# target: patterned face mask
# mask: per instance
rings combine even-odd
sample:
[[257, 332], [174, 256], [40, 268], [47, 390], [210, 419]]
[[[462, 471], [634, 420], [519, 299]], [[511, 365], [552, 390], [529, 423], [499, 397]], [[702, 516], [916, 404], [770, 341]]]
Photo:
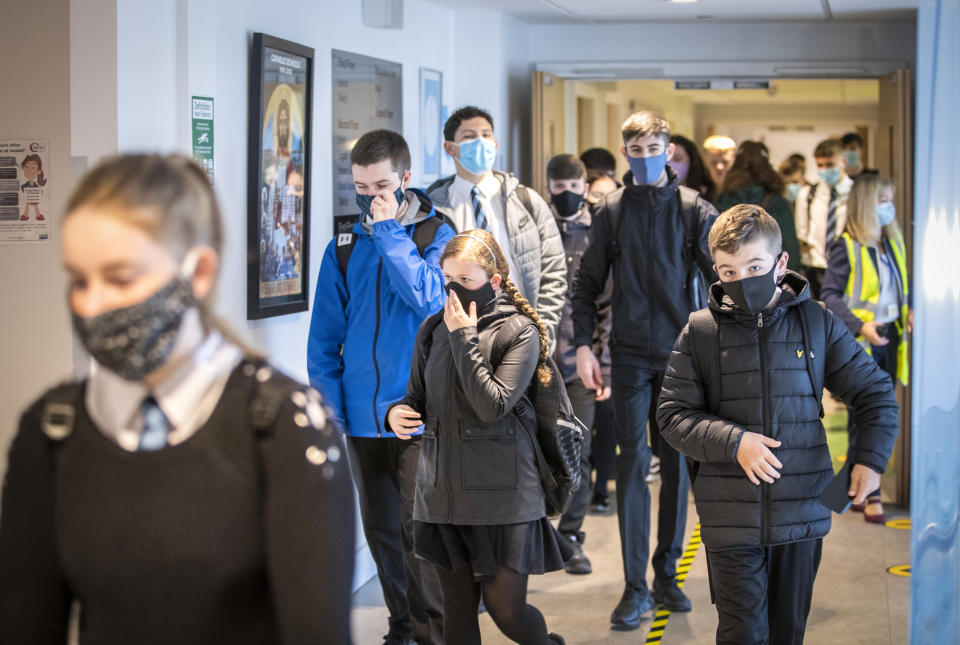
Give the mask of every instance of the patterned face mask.
[[139, 381], [165, 363], [172, 351], [185, 313], [197, 304], [189, 280], [178, 276], [145, 300], [125, 308], [112, 310], [91, 318], [84, 318], [72, 313], [72, 324], [82, 344], [94, 359], [103, 367], [130, 381]]

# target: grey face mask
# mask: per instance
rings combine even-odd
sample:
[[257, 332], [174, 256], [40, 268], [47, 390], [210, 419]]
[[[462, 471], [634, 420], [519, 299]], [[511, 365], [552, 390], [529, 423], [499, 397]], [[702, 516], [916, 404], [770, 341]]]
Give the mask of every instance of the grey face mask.
[[128, 380], [139, 381], [164, 364], [171, 354], [185, 313], [196, 304], [190, 281], [181, 277], [177, 277], [146, 299], [129, 307], [113, 310], [88, 319], [72, 314], [73, 327], [84, 347], [100, 365]]

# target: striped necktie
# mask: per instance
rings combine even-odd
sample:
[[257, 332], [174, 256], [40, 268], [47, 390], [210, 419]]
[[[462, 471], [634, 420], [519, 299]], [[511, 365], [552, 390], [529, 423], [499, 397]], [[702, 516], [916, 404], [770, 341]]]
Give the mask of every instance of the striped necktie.
[[141, 408], [143, 428], [138, 447], [138, 451], [154, 451], [159, 450], [167, 445], [168, 434], [170, 427], [169, 421], [153, 396], [149, 396], [143, 400]]
[[829, 245], [837, 236], [837, 221], [838, 193], [836, 189], [831, 186], [830, 193], [830, 199], [828, 208], [826, 238], [826, 245]]
[[478, 186], [474, 186], [471, 192], [473, 209], [475, 217], [475, 224], [476, 228], [481, 228], [489, 232], [489, 227], [486, 215], [481, 202], [480, 199], [481, 192]]

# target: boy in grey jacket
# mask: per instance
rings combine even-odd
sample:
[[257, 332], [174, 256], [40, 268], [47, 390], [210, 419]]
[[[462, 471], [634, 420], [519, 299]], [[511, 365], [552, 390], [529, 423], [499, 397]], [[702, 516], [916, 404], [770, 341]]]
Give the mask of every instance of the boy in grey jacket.
[[484, 110], [469, 105], [454, 111], [444, 126], [444, 149], [455, 161], [457, 174], [434, 182], [426, 191], [435, 207], [446, 212], [459, 232], [481, 227], [492, 234], [505, 253], [511, 276], [521, 293], [537, 311], [551, 338], [555, 338], [566, 291], [566, 270], [562, 242], [550, 209], [540, 196], [520, 183], [514, 176], [493, 170], [497, 149], [492, 116]]

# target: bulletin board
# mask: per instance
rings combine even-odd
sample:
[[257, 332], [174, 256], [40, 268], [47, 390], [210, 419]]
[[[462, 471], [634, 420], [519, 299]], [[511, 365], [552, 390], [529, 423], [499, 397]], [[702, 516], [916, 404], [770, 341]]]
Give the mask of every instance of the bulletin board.
[[402, 64], [339, 50], [332, 50], [332, 94], [333, 194], [334, 235], [342, 224], [357, 219], [359, 211], [355, 201], [355, 192], [349, 155], [358, 138], [370, 130], [384, 128], [403, 134], [402, 91]]

